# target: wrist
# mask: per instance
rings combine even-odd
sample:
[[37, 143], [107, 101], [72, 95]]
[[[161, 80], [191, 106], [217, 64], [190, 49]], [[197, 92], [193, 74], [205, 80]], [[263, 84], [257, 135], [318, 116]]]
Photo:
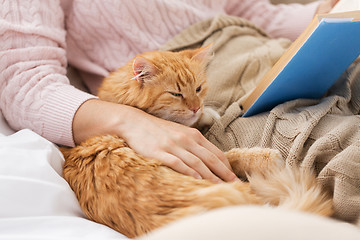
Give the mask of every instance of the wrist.
[[111, 109], [108, 113], [106, 117], [105, 116], [104, 130], [103, 130], [105, 134], [113, 134], [126, 139], [129, 131], [130, 130], [134, 129], [134, 123], [138, 123], [146, 114], [142, 111], [136, 108], [129, 106], [120, 104], [112, 103], [107, 103]]
[[90, 99], [82, 104], [76, 113], [73, 120], [73, 137], [76, 144], [80, 143], [91, 137], [108, 134], [116, 135], [126, 139], [128, 131], [134, 128], [133, 123], [141, 121], [147, 114], [140, 110], [126, 105], [118, 104], [104, 101], [97, 99]]

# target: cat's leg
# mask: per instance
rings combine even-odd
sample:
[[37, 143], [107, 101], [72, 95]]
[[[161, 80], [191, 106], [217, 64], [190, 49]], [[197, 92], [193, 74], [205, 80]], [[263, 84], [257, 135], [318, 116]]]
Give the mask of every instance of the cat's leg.
[[255, 172], [257, 173], [264, 174], [271, 169], [278, 168], [283, 168], [285, 164], [281, 155], [279, 151], [274, 149], [266, 148], [255, 147], [253, 148], [235, 148], [225, 153], [225, 154], [228, 159], [233, 170], [238, 177], [242, 178], [246, 178], [248, 173], [250, 175]]

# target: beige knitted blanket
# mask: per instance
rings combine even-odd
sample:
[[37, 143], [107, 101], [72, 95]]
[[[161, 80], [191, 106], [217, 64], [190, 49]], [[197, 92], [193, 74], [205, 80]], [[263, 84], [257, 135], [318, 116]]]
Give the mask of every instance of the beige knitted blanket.
[[185, 30], [165, 45], [162, 50], [178, 50], [197, 47], [213, 43], [214, 55], [208, 69], [208, 75], [210, 90], [206, 100], [206, 104], [218, 110], [222, 117], [214, 121], [210, 128], [203, 132], [206, 137], [224, 151], [236, 147], [251, 147], [255, 146], [268, 147], [279, 149], [287, 163], [291, 166], [297, 164], [305, 168], [315, 168], [319, 182], [333, 193], [336, 214], [336, 218], [360, 225], [360, 119], [359, 115], [360, 107], [360, 68], [354, 64], [338, 81], [328, 92], [326, 96], [319, 100], [300, 99], [282, 104], [276, 107], [270, 112], [247, 118], [241, 117], [242, 113], [240, 106], [244, 96], [250, 92], [265, 73], [270, 69], [285, 50], [289, 46], [290, 42], [284, 39], [269, 39], [264, 32], [245, 20], [227, 16], [219, 16], [213, 19], [196, 24]]

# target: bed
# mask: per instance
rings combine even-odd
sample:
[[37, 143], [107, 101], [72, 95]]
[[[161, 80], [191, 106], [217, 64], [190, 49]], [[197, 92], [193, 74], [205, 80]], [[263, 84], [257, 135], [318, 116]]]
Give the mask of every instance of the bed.
[[[62, 177], [62, 168], [64, 160], [56, 145], [55, 145], [28, 129], [15, 132], [9, 127], [0, 111], [0, 239], [34, 240], [45, 239], [128, 239], [127, 237], [105, 226], [94, 222], [87, 219], [82, 212], [75, 196], [68, 184]], [[360, 239], [360, 229], [354, 225], [345, 222], [282, 209], [277, 209], [266, 206], [261, 207], [247, 206], [237, 206], [217, 210], [183, 219], [157, 230], [140, 239], [174, 240], [179, 239], [205, 239], [209, 240], [222, 239], [314, 239], [350, 239]], [[169, 45], [164, 48], [179, 48]]]
[[[62, 176], [63, 157], [56, 146], [30, 130], [22, 130], [15, 133], [8, 125], [1, 114], [0, 122], [0, 239], [8, 240], [13, 239], [35, 240], [46, 239], [129, 239], [123, 235], [107, 227], [88, 220], [82, 213], [74, 194]], [[209, 239], [295, 239], [360, 239], [360, 232], [358, 228], [350, 224], [301, 213], [267, 207], [240, 206], [221, 209], [181, 220], [142, 238], [143, 239]]]
[[75, 197], [65, 180], [61, 177], [62, 173], [63, 158], [56, 146], [33, 132], [29, 130], [22, 130], [15, 133], [8, 126], [1, 113], [0, 120], [0, 228], [0, 239], [128, 239], [116, 232], [104, 226], [100, 225], [88, 220], [84, 217]]

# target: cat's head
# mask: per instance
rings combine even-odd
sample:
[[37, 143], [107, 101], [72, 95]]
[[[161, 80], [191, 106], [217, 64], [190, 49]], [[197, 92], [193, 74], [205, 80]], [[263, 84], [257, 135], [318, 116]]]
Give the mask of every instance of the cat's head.
[[139, 95], [139, 102], [137, 107], [141, 108], [145, 111], [158, 117], [190, 126], [197, 122], [202, 114], [204, 99], [208, 88], [206, 80], [205, 69], [209, 59], [209, 51], [210, 47], [199, 48], [199, 49], [176, 52], [162, 52], [158, 51], [145, 53], [136, 57], [132, 60], [132, 64], [133, 77], [128, 81], [135, 81], [137, 85], [137, 89], [134, 93]]

